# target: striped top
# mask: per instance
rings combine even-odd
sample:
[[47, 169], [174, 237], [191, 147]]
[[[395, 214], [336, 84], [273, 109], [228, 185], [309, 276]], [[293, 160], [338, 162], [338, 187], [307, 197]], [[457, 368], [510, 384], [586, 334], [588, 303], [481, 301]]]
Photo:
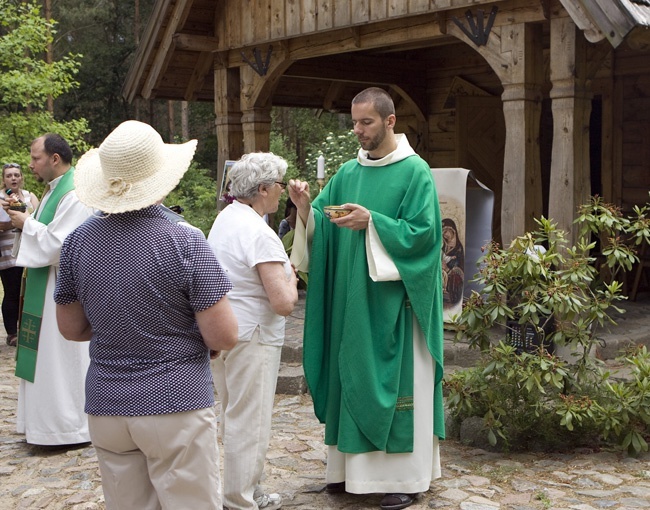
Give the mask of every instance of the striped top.
[[[13, 231], [13, 227], [9, 226], [7, 230], [0, 231], [0, 270], [8, 269], [15, 266], [16, 259], [11, 255], [15, 238], [15, 232]], [[33, 194], [25, 190], [22, 190], [24, 200], [28, 207], [27, 211], [31, 213], [34, 209], [32, 200]], [[0, 207], [0, 222], [6, 222], [10, 221], [10, 217], [4, 209]], [[0, 199], [6, 200], [7, 196], [4, 191], [0, 191]]]

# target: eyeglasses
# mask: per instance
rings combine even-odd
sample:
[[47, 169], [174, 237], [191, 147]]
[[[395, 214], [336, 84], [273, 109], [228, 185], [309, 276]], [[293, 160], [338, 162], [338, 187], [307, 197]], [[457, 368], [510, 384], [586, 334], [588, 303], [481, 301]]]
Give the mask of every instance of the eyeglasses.
[[275, 181], [275, 183], [279, 185], [282, 189], [282, 190], [286, 189], [287, 185], [287, 183], [279, 181]]
[[3, 170], [9, 168], [15, 168], [19, 169], [21, 168], [19, 164], [15, 163], [7, 163], [3, 165]]

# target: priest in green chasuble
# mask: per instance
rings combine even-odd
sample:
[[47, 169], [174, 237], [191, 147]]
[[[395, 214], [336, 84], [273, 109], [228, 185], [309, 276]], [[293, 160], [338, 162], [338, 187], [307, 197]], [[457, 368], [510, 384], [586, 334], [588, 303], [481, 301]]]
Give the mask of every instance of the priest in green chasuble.
[[84, 411], [84, 390], [86, 373], [89, 365], [89, 345], [66, 341], [59, 332], [53, 295], [59, 269], [59, 259], [62, 243], [68, 235], [94, 212], [78, 200], [74, 186], [73, 153], [67, 142], [58, 134], [48, 133], [32, 141], [30, 152], [30, 169], [38, 181], [47, 183], [47, 190], [33, 215], [13, 210], [7, 211], [15, 227], [21, 230], [14, 245], [17, 250], [16, 264], [27, 269], [24, 290], [24, 300], [20, 321], [16, 361], [16, 374], [20, 379], [18, 393], [16, 431], [25, 434], [26, 443], [47, 446], [77, 445], [90, 441], [87, 416]]
[[[443, 336], [441, 262], [441, 220], [437, 195], [429, 165], [414, 152], [405, 135], [394, 133], [396, 118], [392, 98], [381, 88], [368, 88], [352, 99], [352, 123], [361, 148], [356, 159], [345, 162], [311, 204], [308, 183], [294, 179], [289, 184], [290, 197], [299, 210], [291, 259], [297, 269], [309, 272], [304, 337], [304, 369], [318, 419], [325, 424], [325, 442], [328, 446], [327, 491], [363, 494], [382, 493], [381, 509], [396, 510], [410, 506], [420, 492], [428, 491], [431, 480], [440, 476], [439, 440], [445, 437], [442, 393], [443, 361]], [[329, 205], [343, 206], [351, 212], [344, 216], [328, 218], [323, 209]]]

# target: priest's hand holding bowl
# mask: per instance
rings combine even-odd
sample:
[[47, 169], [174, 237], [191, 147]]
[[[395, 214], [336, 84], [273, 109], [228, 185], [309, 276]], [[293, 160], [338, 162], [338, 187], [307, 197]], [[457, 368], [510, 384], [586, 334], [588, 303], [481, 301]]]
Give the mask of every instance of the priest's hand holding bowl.
[[353, 230], [365, 230], [368, 226], [371, 215], [369, 210], [360, 205], [352, 203], [341, 204], [340, 209], [349, 210], [350, 212], [344, 215], [339, 215], [335, 214], [330, 217], [330, 222], [335, 224], [339, 227], [347, 228]]

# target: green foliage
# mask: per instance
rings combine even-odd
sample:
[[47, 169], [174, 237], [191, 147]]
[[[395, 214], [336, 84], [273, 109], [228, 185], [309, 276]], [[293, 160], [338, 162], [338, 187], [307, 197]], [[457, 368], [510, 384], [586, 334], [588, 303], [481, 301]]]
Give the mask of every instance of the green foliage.
[[59, 120], [46, 110], [48, 96], [55, 98], [77, 86], [75, 76], [78, 71], [80, 55], [69, 53], [49, 64], [42, 57], [56, 30], [56, 22], [45, 20], [40, 13], [40, 7], [36, 3], [0, 0], [0, 11], [2, 15], [0, 22], [0, 162], [18, 162], [23, 168], [26, 188], [37, 193], [43, 187], [35, 181], [27, 168], [29, 161], [29, 148], [33, 139], [47, 132], [56, 132], [66, 138], [78, 155], [89, 148], [82, 137], [89, 131], [84, 118]]
[[[121, 93], [136, 47], [135, 2], [72, 0], [53, 2], [53, 16], [59, 20], [59, 30], [53, 43], [55, 57], [58, 59], [70, 53], [83, 53], [77, 77], [81, 85], [63, 95], [55, 102], [55, 113], [64, 118], [87, 117], [91, 131], [87, 136], [91, 144], [97, 146], [122, 121], [135, 117], [135, 104], [129, 105]], [[153, 0], [139, 0], [140, 12], [140, 33], [149, 17]], [[156, 122], [153, 108], [140, 113], [165, 136], [159, 125], [166, 126], [165, 116]], [[166, 115], [167, 106], [165, 101], [164, 110]]]
[[[325, 155], [327, 172], [329, 176], [333, 175], [342, 163], [355, 156], [359, 144], [348, 128], [348, 115], [322, 113], [319, 117], [315, 115], [315, 111], [307, 109], [274, 108], [272, 114], [273, 121], [270, 144], [270, 151], [286, 159], [289, 164], [285, 180], [297, 178], [309, 182], [313, 198], [317, 195], [319, 188], [316, 179], [317, 158], [321, 154]], [[284, 216], [285, 204], [288, 197], [286, 193], [282, 196], [274, 224], [278, 224]]]
[[532, 354], [526, 353], [516, 354], [515, 348], [502, 342], [485, 351], [479, 365], [470, 369], [456, 372], [445, 382], [449, 393], [447, 403], [454, 417], [461, 420], [471, 416], [483, 416], [490, 443], [494, 445], [500, 440], [504, 449], [537, 446], [559, 448], [581, 441], [589, 441], [594, 439], [593, 427], [581, 427], [570, 434], [558, 434], [557, 430], [560, 418], [555, 414], [566, 388], [574, 384], [574, 377], [567, 363], [546, 353]]
[[308, 154], [306, 165], [308, 175], [315, 179], [317, 168], [317, 157], [322, 154], [325, 158], [326, 178], [335, 174], [340, 166], [347, 161], [356, 157], [359, 147], [358, 141], [352, 130], [347, 130], [338, 132], [329, 132], [324, 141], [314, 147]]
[[3, 32], [0, 42], [0, 106], [11, 111], [32, 106], [43, 107], [49, 95], [56, 97], [78, 85], [73, 76], [78, 72], [78, 60], [81, 55], [71, 54], [65, 55], [53, 63], [46, 63], [40, 56], [52, 39], [55, 30], [56, 22], [49, 22], [40, 16], [40, 7], [35, 3], [25, 3], [6, 0], [0, 0], [0, 11], [2, 15], [0, 22]]
[[[506, 447], [522, 447], [531, 439], [546, 445], [570, 444], [578, 440], [613, 439], [631, 452], [647, 451], [647, 431], [650, 424], [650, 377], [647, 352], [644, 348], [623, 360], [636, 368], [634, 381], [612, 382], [593, 353], [600, 343], [599, 331], [616, 323], [610, 314], [612, 310], [624, 312], [614, 304], [625, 298], [621, 294], [622, 284], [615, 278], [631, 268], [638, 258], [632, 245], [649, 242], [648, 207], [635, 208], [634, 217], [626, 219], [618, 209], [596, 197], [580, 208], [576, 222], [579, 238], [575, 246], [569, 247], [564, 233], [546, 218], [537, 219], [538, 229], [517, 238], [505, 249], [493, 244], [487, 246], [476, 277], [482, 288], [480, 292], [474, 291], [465, 304], [461, 314], [453, 319], [457, 340], [467, 339], [472, 347], [480, 348], [485, 355], [478, 368], [454, 374], [448, 381], [450, 407], [454, 417], [483, 416], [493, 445], [500, 439]], [[495, 326], [505, 328], [510, 320], [533, 329], [543, 338], [546, 323], [553, 320], [555, 327], [549, 338], [557, 345], [569, 346], [575, 359], [568, 364], [550, 355], [541, 347], [537, 352], [517, 354], [512, 346], [501, 344], [494, 346], [490, 336]], [[590, 255], [596, 244], [590, 240], [591, 235], [600, 238], [602, 264], [610, 272], [604, 280], [594, 266], [596, 259]]]
[[317, 159], [320, 154], [324, 155], [327, 175], [332, 176], [343, 162], [354, 157], [358, 148], [358, 143], [355, 138], [353, 142], [344, 143], [339, 139], [351, 140], [351, 133], [349, 129], [349, 115], [322, 113], [318, 116], [314, 110], [293, 108], [274, 108], [273, 113], [273, 124], [272, 141], [274, 136], [277, 140], [281, 140], [287, 152], [279, 154], [289, 160], [288, 153], [295, 155], [293, 159], [297, 173], [290, 177], [296, 177], [309, 182], [313, 197], [318, 193], [318, 186], [316, 180]]
[[207, 169], [201, 168], [195, 163], [192, 163], [177, 187], [167, 196], [164, 202], [166, 206], [180, 205], [183, 210], [183, 215], [188, 222], [201, 230], [207, 235], [216, 216], [216, 188], [214, 180]]
[[647, 440], [650, 423], [650, 356], [645, 346], [638, 348], [621, 359], [629, 367], [633, 367], [632, 376], [626, 380], [612, 381], [608, 372], [595, 369], [579, 379], [573, 366], [545, 352], [517, 354], [512, 346], [502, 342], [485, 351], [480, 362], [473, 368], [456, 372], [444, 382], [449, 393], [447, 403], [454, 418], [460, 420], [473, 416], [482, 416], [492, 445], [500, 443], [504, 449], [538, 448], [542, 450], [550, 450], [581, 446], [592, 446], [603, 440], [612, 440], [632, 454], [648, 450]]
[[[281, 132], [273, 131], [270, 137], [270, 152], [282, 157], [287, 161], [288, 165], [287, 171], [284, 178], [284, 183], [292, 179], [300, 178], [300, 172], [297, 166], [296, 161], [297, 157], [294, 151], [292, 151], [286, 138]], [[277, 226], [284, 217], [285, 208], [289, 193], [285, 191], [280, 198], [278, 209], [273, 219], [272, 225]]]
[[601, 431], [605, 439], [612, 438], [631, 454], [647, 451], [650, 426], [650, 354], [645, 346], [641, 346], [619, 359], [632, 369], [630, 379], [622, 381], [606, 381], [605, 386], [599, 399], [594, 403], [593, 418]]

